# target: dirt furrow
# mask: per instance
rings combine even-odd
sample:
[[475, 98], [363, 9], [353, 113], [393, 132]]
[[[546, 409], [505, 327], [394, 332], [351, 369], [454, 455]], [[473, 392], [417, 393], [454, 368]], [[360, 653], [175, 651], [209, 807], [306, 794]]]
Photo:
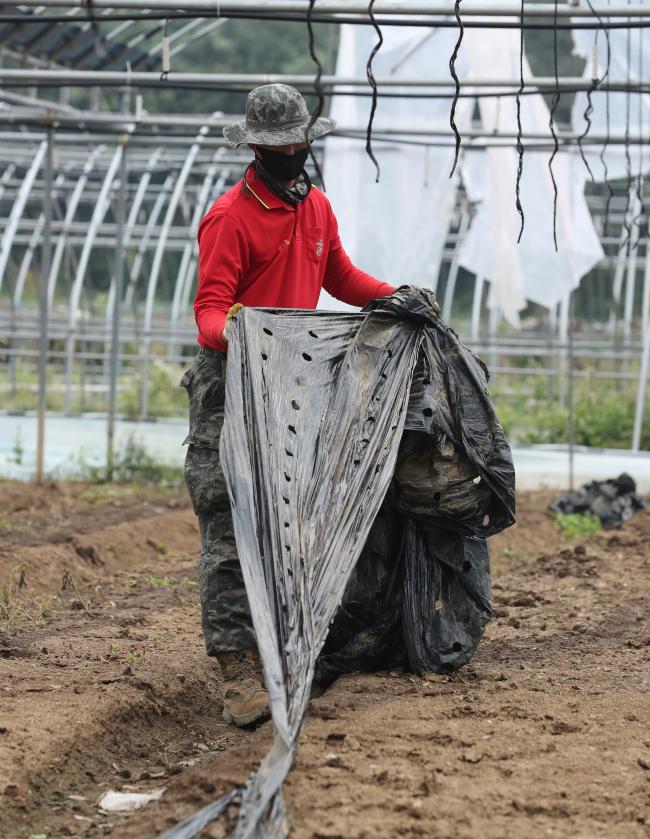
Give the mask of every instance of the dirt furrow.
[[[546, 496], [523, 497], [519, 525], [493, 540], [495, 617], [472, 663], [450, 679], [397, 672], [357, 675], [342, 679], [309, 707], [297, 761], [285, 788], [296, 839], [427, 837], [438, 839], [509, 839], [555, 837], [638, 839], [650, 836], [650, 595], [650, 514], [642, 513], [622, 529], [564, 545], [545, 512]], [[37, 835], [148, 839], [242, 781], [270, 745], [271, 725], [244, 734], [221, 723], [221, 684], [217, 666], [204, 656], [194, 576], [198, 540], [192, 512], [177, 499], [145, 499], [138, 517], [135, 500], [107, 524], [100, 502], [93, 517], [75, 495], [56, 526], [66, 537], [37, 545], [28, 536], [0, 554], [6, 574], [25, 562], [27, 589], [15, 589], [13, 622], [0, 639], [0, 836], [15, 839]], [[95, 804], [106, 789], [148, 791], [165, 786], [163, 798], [138, 813], [107, 816]], [[204, 837], [226, 837], [234, 813], [205, 831]], [[34, 513], [28, 508], [18, 512], [18, 528]], [[84, 534], [73, 530], [84, 519]], [[68, 586], [60, 591], [67, 570]]]

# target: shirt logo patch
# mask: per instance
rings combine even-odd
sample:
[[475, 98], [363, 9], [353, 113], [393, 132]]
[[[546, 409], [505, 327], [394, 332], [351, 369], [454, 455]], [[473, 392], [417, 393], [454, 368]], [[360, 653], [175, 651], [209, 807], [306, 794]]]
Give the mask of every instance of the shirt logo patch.
[[323, 251], [323, 240], [320, 240], [315, 243], [315, 247], [317, 256], [321, 256]]

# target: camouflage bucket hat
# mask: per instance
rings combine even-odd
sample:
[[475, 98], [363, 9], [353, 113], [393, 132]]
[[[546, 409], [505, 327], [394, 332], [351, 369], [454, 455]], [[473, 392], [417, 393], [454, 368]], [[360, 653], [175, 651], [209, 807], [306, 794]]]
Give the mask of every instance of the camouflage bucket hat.
[[[245, 120], [225, 126], [222, 133], [230, 145], [235, 147], [243, 143], [270, 145], [286, 145], [305, 141], [305, 132], [311, 120], [306, 101], [299, 91], [288, 85], [277, 83], [257, 87], [248, 94]], [[333, 130], [337, 122], [331, 119], [320, 117], [314, 123], [309, 132], [309, 139], [313, 140]]]

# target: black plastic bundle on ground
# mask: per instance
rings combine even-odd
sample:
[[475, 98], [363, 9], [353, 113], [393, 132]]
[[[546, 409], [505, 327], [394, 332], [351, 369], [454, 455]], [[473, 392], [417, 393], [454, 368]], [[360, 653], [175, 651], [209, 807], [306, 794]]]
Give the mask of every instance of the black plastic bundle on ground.
[[584, 485], [576, 491], [558, 496], [549, 509], [553, 512], [564, 514], [584, 514], [589, 513], [598, 516], [604, 529], [612, 528], [628, 520], [637, 512], [645, 507], [645, 503], [636, 493], [636, 484], [632, 477], [623, 472], [618, 478], [592, 482]]
[[[221, 459], [230, 497], [238, 549], [269, 694], [276, 735], [271, 752], [241, 790], [236, 837], [285, 837], [289, 829], [281, 788], [293, 760], [314, 677], [326, 681], [347, 670], [384, 668], [400, 661], [416, 672], [452, 672], [472, 656], [490, 614], [489, 561], [486, 538], [514, 522], [514, 474], [510, 451], [491, 404], [484, 368], [449, 327], [440, 323], [433, 293], [404, 286], [391, 297], [375, 301], [359, 314], [244, 309], [229, 345], [225, 423], [221, 441]], [[222, 804], [217, 801], [165, 834], [166, 839], [188, 839], [197, 835]]]

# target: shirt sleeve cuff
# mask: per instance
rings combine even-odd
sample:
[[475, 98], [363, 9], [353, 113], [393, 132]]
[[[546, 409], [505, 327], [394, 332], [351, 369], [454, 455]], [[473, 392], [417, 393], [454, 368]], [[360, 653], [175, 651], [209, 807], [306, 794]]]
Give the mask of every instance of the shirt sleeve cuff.
[[391, 296], [396, 290], [396, 288], [387, 283], [383, 282], [379, 285], [374, 299]]
[[223, 352], [227, 352], [227, 343], [223, 341], [221, 335], [226, 323], [227, 313], [215, 310], [201, 313], [196, 319], [200, 337], [206, 345], [219, 350]]

